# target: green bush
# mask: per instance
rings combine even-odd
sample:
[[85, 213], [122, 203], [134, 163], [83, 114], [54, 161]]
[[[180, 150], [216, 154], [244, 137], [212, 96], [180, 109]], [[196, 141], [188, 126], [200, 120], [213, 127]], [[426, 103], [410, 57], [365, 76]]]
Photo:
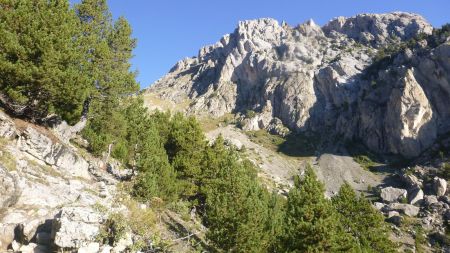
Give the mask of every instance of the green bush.
[[120, 213], [111, 213], [108, 218], [101, 228], [97, 239], [102, 243], [107, 244], [111, 246], [115, 246], [115, 245], [120, 239], [124, 238], [128, 228], [127, 229], [127, 224], [126, 219], [124, 215]]
[[353, 158], [355, 162], [356, 162], [361, 165], [364, 169], [369, 170], [373, 167], [377, 165], [377, 163], [373, 162], [371, 158], [365, 155], [358, 155]]
[[246, 118], [252, 118], [256, 116], [256, 115], [255, 111], [251, 110], [246, 110], [245, 115]]

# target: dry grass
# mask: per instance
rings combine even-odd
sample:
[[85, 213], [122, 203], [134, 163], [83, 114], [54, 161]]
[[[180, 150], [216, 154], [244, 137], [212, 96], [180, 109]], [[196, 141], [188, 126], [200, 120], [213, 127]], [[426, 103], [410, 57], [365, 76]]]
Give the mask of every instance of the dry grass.
[[17, 166], [15, 157], [8, 151], [5, 148], [9, 141], [4, 138], [0, 138], [0, 164], [4, 166], [8, 171], [13, 171], [17, 170]]
[[187, 98], [183, 99], [183, 101], [179, 103], [176, 103], [172, 101], [168, 100], [162, 99], [156, 94], [151, 93], [147, 93], [143, 95], [144, 103], [144, 105], [151, 110], [158, 109], [163, 111], [167, 111], [169, 110], [173, 112], [183, 111], [184, 110], [188, 107], [191, 102], [191, 100]]
[[51, 166], [46, 164], [41, 164], [36, 161], [32, 159], [26, 159], [29, 165], [30, 165], [35, 168], [37, 168], [43, 172], [43, 174], [48, 175], [54, 177], [63, 177], [63, 175], [58, 171]]
[[285, 142], [285, 139], [277, 135], [273, 135], [269, 133], [265, 130], [259, 130], [257, 131], [247, 131], [245, 132], [251, 141], [264, 147], [275, 152], [277, 152], [279, 148], [279, 146]]
[[37, 125], [23, 120], [22, 119], [14, 118], [13, 121], [17, 130], [18, 130], [21, 132], [25, 131], [28, 127], [30, 127], [34, 129], [41, 134], [42, 134], [49, 138], [54, 144], [59, 143], [60, 143], [60, 141], [58, 137], [56, 137], [52, 131], [42, 126]]
[[130, 196], [129, 191], [131, 187], [130, 183], [126, 182], [117, 185], [117, 194], [115, 197], [118, 203], [120, 203], [127, 207], [129, 211], [128, 217], [128, 223], [131, 230], [135, 233], [143, 237], [151, 238], [149, 237], [152, 236], [153, 229], [157, 221], [157, 217], [154, 211], [150, 208], [140, 209], [140, 203], [138, 202]]
[[234, 116], [233, 114], [229, 113], [226, 114], [220, 117], [215, 118], [210, 116], [202, 116], [197, 118], [198, 121], [204, 132], [209, 132], [214, 130], [218, 128], [219, 127], [235, 123]]

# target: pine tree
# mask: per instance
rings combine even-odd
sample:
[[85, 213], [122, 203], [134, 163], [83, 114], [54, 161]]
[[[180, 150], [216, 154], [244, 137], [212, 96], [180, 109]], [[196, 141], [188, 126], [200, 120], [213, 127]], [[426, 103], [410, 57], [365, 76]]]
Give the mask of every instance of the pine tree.
[[132, 51], [136, 44], [136, 40], [131, 38], [132, 32], [130, 25], [124, 18], [119, 18], [114, 24], [105, 0], [84, 0], [79, 4], [75, 8], [81, 24], [82, 35], [80, 39], [83, 43], [84, 47], [86, 67], [86, 74], [91, 82], [92, 90], [89, 101], [89, 120], [83, 134], [90, 144], [91, 151], [98, 155], [107, 150], [109, 146], [113, 144], [113, 156], [122, 159], [127, 156], [130, 149], [124, 139], [126, 135], [127, 124], [123, 111], [123, 100], [140, 89], [135, 80], [135, 73], [130, 70], [131, 64]]
[[22, 108], [13, 111], [35, 119], [39, 119], [53, 113], [59, 114], [71, 123], [78, 121], [83, 110], [84, 101], [89, 95], [91, 86], [85, 74], [85, 60], [80, 37], [79, 22], [69, 4], [68, 0], [5, 0], [0, 3], [0, 34], [0, 87], [0, 91], [10, 108]]
[[182, 185], [183, 192], [182, 193], [183, 197], [188, 199], [193, 198], [197, 195], [199, 182], [201, 175], [201, 164], [206, 144], [205, 137], [198, 122], [192, 117], [185, 118], [181, 113], [177, 113], [170, 119], [170, 130], [165, 147], [171, 163], [177, 172], [178, 177]]
[[127, 149], [127, 152], [122, 161], [130, 167], [138, 170], [138, 175], [135, 180], [134, 191], [136, 197], [147, 200], [157, 196], [167, 202], [171, 202], [177, 199], [179, 190], [175, 171], [168, 161], [168, 157], [164, 148], [164, 144], [159, 133], [158, 122], [154, 121], [152, 116], [149, 116], [147, 110], [143, 105], [143, 100], [139, 97], [123, 100], [125, 109], [122, 113], [125, 117], [127, 123], [126, 136], [122, 141]]
[[322, 183], [318, 181], [312, 168], [308, 166], [305, 171], [305, 175], [301, 180], [297, 177], [295, 181], [295, 187], [289, 191], [286, 209], [284, 227], [284, 232], [281, 238], [281, 252], [350, 252], [354, 250], [354, 243], [350, 234], [345, 231], [340, 223], [339, 217], [337, 213], [333, 208], [331, 202], [324, 197], [324, 188]]
[[369, 201], [365, 199], [362, 194], [359, 198], [355, 192], [347, 182], [340, 189], [337, 195], [332, 198], [333, 205], [340, 214], [340, 220], [344, 227], [345, 231], [349, 232], [355, 239], [361, 252], [396, 252], [395, 248], [392, 242], [388, 239], [389, 231], [384, 221], [384, 217], [376, 210], [372, 206]]
[[280, 247], [279, 243], [280, 242], [276, 239], [281, 237], [284, 231], [283, 224], [284, 226], [284, 220], [286, 201], [284, 197], [280, 195], [276, 192], [272, 192], [268, 200], [268, 211], [269, 211], [266, 230], [268, 235], [269, 240], [268, 244], [268, 248], [267, 252], [277, 252]]
[[261, 187], [256, 179], [256, 174], [252, 164], [248, 161], [239, 161], [238, 155], [232, 150], [225, 148], [222, 137], [219, 137], [211, 148], [208, 148], [203, 165], [204, 176], [201, 189], [205, 197], [206, 210], [205, 221], [208, 228], [207, 237], [211, 244], [220, 251], [227, 252], [266, 252], [270, 244], [270, 230], [272, 227], [269, 221], [269, 195], [266, 190]]

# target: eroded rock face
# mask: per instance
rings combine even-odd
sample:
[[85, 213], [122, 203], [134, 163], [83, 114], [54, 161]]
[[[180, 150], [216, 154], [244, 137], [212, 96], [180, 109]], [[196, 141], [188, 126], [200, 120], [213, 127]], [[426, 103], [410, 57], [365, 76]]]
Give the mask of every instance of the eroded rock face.
[[412, 69], [408, 69], [404, 78], [400, 81], [399, 85], [392, 90], [387, 106], [387, 113], [384, 127], [387, 137], [388, 144], [388, 149], [396, 153], [403, 154], [410, 157], [418, 155], [422, 150], [431, 145], [436, 138], [437, 134], [436, 122], [433, 118], [433, 113], [431, 105], [420, 85], [415, 78]]
[[7, 208], [16, 203], [17, 199], [20, 195], [21, 191], [19, 187], [17, 178], [16, 178], [1, 165], [0, 166], [0, 211]]
[[397, 12], [395, 13], [381, 15], [373, 14], [362, 14], [352, 18], [338, 17], [323, 27], [324, 31], [329, 34], [336, 33], [341, 33], [345, 34], [349, 37], [363, 43], [372, 43], [377, 46], [384, 45], [388, 43], [395, 38], [399, 38], [404, 40], [412, 37], [419, 33], [431, 33], [432, 29], [429, 25], [421, 16], [407, 13], [401, 13]]
[[[270, 122], [276, 118], [293, 131], [318, 131], [341, 136], [347, 139], [359, 139], [374, 152], [399, 154], [408, 157], [415, 157], [431, 145], [439, 135], [450, 130], [450, 64], [448, 58], [450, 54], [450, 44], [446, 43], [432, 49], [419, 49], [420, 53], [408, 49], [391, 62], [373, 70], [373, 59], [379, 49], [406, 41], [421, 33], [430, 34], [433, 28], [419, 15], [398, 12], [386, 14], [364, 14], [349, 18], [338, 17], [321, 28], [311, 20], [294, 28], [269, 18], [240, 22], [235, 31], [225, 36], [216, 44], [202, 48], [197, 57], [189, 58], [178, 62], [171, 71], [148, 89], [147, 93], [179, 104], [187, 100], [185, 111], [191, 113], [221, 116], [227, 113], [243, 113], [249, 110], [256, 111], [255, 117], [246, 120], [243, 125], [247, 130], [274, 129]], [[373, 72], [376, 77], [368, 78], [367, 72]], [[427, 43], [420, 41], [419, 46]]]
[[98, 235], [101, 223], [104, 221], [105, 217], [91, 208], [85, 207], [63, 207], [58, 216], [54, 221], [52, 229], [52, 238], [54, 238], [54, 243], [61, 248], [79, 248], [88, 246], [91, 242], [95, 241], [95, 237]]
[[[51, 238], [52, 222], [57, 214], [61, 214], [63, 218], [60, 224], [62, 228], [56, 231], [61, 245], [69, 244], [64, 233], [72, 234], [73, 243], [84, 242], [81, 235], [88, 235], [95, 230], [90, 214], [86, 216], [81, 211], [64, 209], [68, 206], [76, 206], [87, 213], [91, 213], [93, 204], [111, 207], [112, 196], [115, 191], [116, 179], [106, 171], [101, 169], [100, 159], [88, 157], [90, 166], [88, 170], [88, 162], [77, 152], [76, 148], [63, 142], [48, 129], [27, 122], [12, 118], [0, 111], [0, 132], [1, 136], [0, 153], [0, 252], [6, 251], [8, 247], [14, 246], [16, 251], [29, 252], [51, 252], [45, 248], [54, 246], [55, 236]], [[75, 222], [78, 222], [77, 230], [70, 232]], [[108, 174], [108, 185], [99, 181], [103, 181]], [[97, 171], [96, 176], [91, 176], [89, 171]], [[90, 238], [90, 242], [94, 242], [96, 238]], [[64, 207], [62, 213], [60, 207]]]
[[90, 176], [88, 170], [89, 164], [84, 159], [69, 148], [55, 140], [50, 139], [49, 137], [41, 133], [33, 127], [27, 127], [20, 136], [17, 142], [17, 146], [23, 151], [28, 153], [37, 159], [44, 161], [48, 164], [56, 166], [68, 174], [88, 179]]
[[11, 119], [7, 116], [1, 111], [0, 112], [0, 137], [11, 139], [14, 138], [17, 134], [17, 129], [16, 129], [14, 124]]

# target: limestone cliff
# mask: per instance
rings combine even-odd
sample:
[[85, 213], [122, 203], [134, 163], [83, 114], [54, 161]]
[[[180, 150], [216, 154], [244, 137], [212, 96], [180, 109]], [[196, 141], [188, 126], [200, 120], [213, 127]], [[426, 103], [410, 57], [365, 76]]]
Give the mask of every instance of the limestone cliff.
[[218, 117], [228, 113], [245, 114], [249, 109], [256, 112], [245, 128], [251, 130], [266, 129], [279, 120], [293, 131], [324, 132], [350, 139], [360, 139], [375, 152], [400, 154], [409, 157], [416, 156], [433, 143], [439, 135], [449, 130], [450, 72], [450, 44], [446, 43], [433, 47], [427, 47], [426, 42], [420, 40], [414, 48], [404, 50], [387, 60], [380, 61], [379, 56], [386, 47], [395, 47], [420, 35], [433, 33], [433, 28], [424, 18], [415, 14], [395, 12], [387, 14], [364, 14], [349, 18], [339, 17], [320, 27], [311, 20], [294, 27], [269, 18], [241, 22], [233, 33], [226, 35], [217, 43], [200, 49], [198, 56], [179, 61], [168, 73], [149, 88], [145, 93], [176, 103], [191, 101], [184, 109], [189, 113], [210, 115]]

